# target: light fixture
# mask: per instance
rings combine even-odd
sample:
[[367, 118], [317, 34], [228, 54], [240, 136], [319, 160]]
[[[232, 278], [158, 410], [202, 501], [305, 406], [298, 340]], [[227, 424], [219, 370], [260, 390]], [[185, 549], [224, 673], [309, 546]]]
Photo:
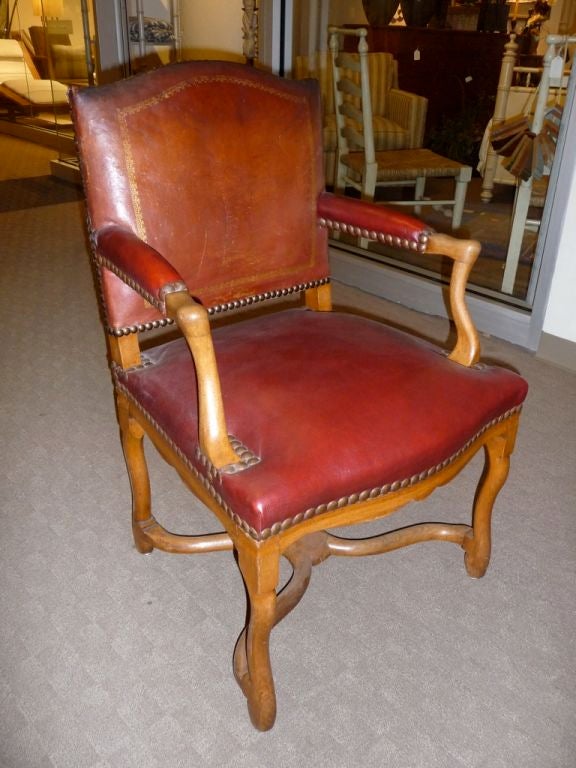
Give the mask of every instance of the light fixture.
[[45, 18], [60, 18], [63, 14], [63, 0], [32, 0], [32, 8], [33, 15]]
[[[506, 0], [506, 3], [512, 7], [512, 13], [511, 18], [516, 20], [519, 16], [523, 17], [529, 15], [531, 8], [523, 9], [522, 10], [521, 6], [534, 6], [537, 4], [537, 0]], [[548, 7], [554, 5], [555, 0], [547, 0]]]

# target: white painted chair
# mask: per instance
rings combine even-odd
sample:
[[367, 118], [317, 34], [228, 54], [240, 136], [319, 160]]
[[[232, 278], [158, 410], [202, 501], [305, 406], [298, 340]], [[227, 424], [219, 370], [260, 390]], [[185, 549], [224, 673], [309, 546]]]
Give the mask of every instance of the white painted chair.
[[[516, 189], [511, 224], [511, 229], [501, 289], [503, 293], [513, 294], [525, 230], [539, 231], [540, 219], [530, 219], [528, 216], [530, 205], [544, 206], [545, 195], [540, 188], [535, 196], [535, 179], [531, 176], [526, 179], [513, 179]], [[539, 73], [540, 79], [535, 91], [533, 112], [530, 119], [530, 128], [532, 133], [537, 135], [542, 131], [545, 119], [552, 102], [561, 102], [562, 98], [560, 91], [564, 88], [566, 73], [565, 67], [561, 67], [558, 80], [551, 77], [551, 64], [567, 46], [576, 42], [576, 36], [549, 35], [547, 39], [547, 49], [543, 59], [543, 64]], [[500, 163], [500, 159], [492, 149], [487, 158], [493, 177], [484, 180], [482, 199], [486, 201], [490, 199], [495, 178], [494, 169]], [[499, 89], [499, 96], [505, 92], [506, 83], [510, 81], [510, 67], [512, 63], [510, 56], [514, 53], [514, 49], [509, 43], [505, 52]], [[496, 124], [505, 118], [500, 116], [503, 103], [497, 100], [495, 114]], [[550, 174], [551, 167], [546, 167], [543, 172], [546, 177]]]
[[[450, 206], [452, 210], [452, 228], [457, 228], [461, 224], [468, 183], [471, 178], [472, 168], [425, 149], [418, 148], [377, 151], [375, 147], [368, 57], [367, 32], [366, 28], [349, 28], [329, 27], [329, 45], [331, 54], [335, 108], [337, 124], [337, 144], [334, 183], [335, 190], [343, 195], [348, 186], [360, 192], [363, 199], [374, 201], [377, 187], [415, 187], [413, 200], [386, 201], [390, 204], [415, 206], [418, 214], [422, 205], [430, 205], [437, 207]], [[452, 177], [455, 182], [454, 197], [442, 200], [431, 200], [424, 197], [426, 179], [431, 177]], [[358, 38], [358, 53], [354, 55], [340, 50], [339, 38], [346, 35]]]

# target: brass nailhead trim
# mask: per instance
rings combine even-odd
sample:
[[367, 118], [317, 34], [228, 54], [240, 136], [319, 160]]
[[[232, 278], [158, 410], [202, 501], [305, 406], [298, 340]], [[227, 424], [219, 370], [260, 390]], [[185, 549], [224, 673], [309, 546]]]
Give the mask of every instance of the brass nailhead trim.
[[[316, 280], [305, 282], [288, 287], [265, 292], [209, 307], [207, 311], [209, 315], [219, 314], [231, 310], [249, 306], [253, 304], [286, 296], [329, 283], [331, 278], [327, 277]], [[142, 332], [175, 323], [172, 319], [164, 318], [143, 324], [137, 324], [120, 328], [108, 327], [107, 332], [111, 335], [118, 337], [138, 332]], [[171, 290], [187, 290], [187, 286], [176, 283], [171, 285]], [[117, 273], [131, 288], [135, 287], [119, 273]], [[158, 301], [148, 300], [162, 311], [163, 307], [158, 306]], [[108, 264], [103, 265], [108, 268]], [[136, 289], [141, 293], [140, 289]]]
[[164, 311], [163, 303], [160, 302], [157, 297], [144, 290], [139, 283], [138, 283], [121, 270], [113, 263], [107, 259], [97, 254], [95, 257], [97, 263], [112, 272], [130, 287], [137, 292], [151, 304], [161, 311]]
[[108, 327], [107, 329], [107, 333], [116, 337], [121, 337], [132, 333], [143, 332], [173, 324], [174, 320], [167, 318], [163, 318], [161, 319], [152, 321], [142, 324], [135, 324], [131, 326], [121, 327], [122, 328]]
[[202, 452], [198, 446], [196, 450], [196, 457], [203, 465], [211, 479], [220, 479], [221, 475], [225, 474], [227, 475], [236, 474], [261, 462], [261, 458], [243, 444], [242, 442], [232, 435], [228, 435], [231, 445], [233, 449], [239, 457], [239, 461], [228, 465], [218, 470]]
[[205, 476], [196, 469], [191, 463], [188, 458], [183, 452], [168, 436], [155, 420], [141, 406], [134, 398], [130, 392], [122, 385], [118, 378], [118, 373], [123, 370], [117, 365], [113, 363], [111, 367], [116, 388], [139, 410], [153, 427], [163, 438], [188, 469], [206, 489], [234, 523], [238, 526], [253, 539], [258, 540], [262, 538], [255, 529], [251, 527], [243, 520], [238, 515], [234, 513], [214, 487], [211, 482], [211, 478]]
[[410, 250], [422, 252], [426, 250], [431, 231], [423, 231], [418, 233], [417, 240], [410, 240], [379, 231], [364, 228], [322, 217], [319, 220], [320, 225], [326, 228], [374, 241], [378, 241], [390, 246], [406, 250]]
[[504, 421], [514, 414], [521, 411], [522, 406], [517, 406], [491, 421], [475, 434], [467, 443], [451, 456], [440, 463], [430, 468], [410, 477], [360, 492], [310, 508], [304, 512], [275, 524], [259, 534], [258, 539], [263, 540], [281, 532], [295, 524], [320, 514], [338, 509], [355, 503], [374, 499], [416, 484], [444, 469], [456, 460], [485, 432], [493, 426]]
[[285, 288], [273, 290], [235, 300], [210, 307], [207, 311], [210, 315], [244, 307], [260, 302], [282, 297], [286, 296], [329, 283], [330, 279], [327, 277], [316, 280], [302, 283]]
[[159, 426], [139, 404], [118, 380], [118, 372], [123, 369], [112, 363], [112, 371], [116, 386], [147, 419], [154, 428], [166, 441], [187, 467], [203, 485], [235, 524], [256, 541], [265, 540], [297, 524], [320, 514], [357, 503], [377, 498], [407, 487], [412, 486], [444, 469], [460, 456], [484, 433], [493, 426], [504, 421], [522, 410], [522, 405], [510, 409], [484, 426], [460, 449], [442, 462], [416, 475], [352, 494], [314, 507], [275, 524], [259, 533], [243, 519], [233, 512], [213, 486], [210, 478], [204, 476], [192, 465], [187, 457], [173, 442]]

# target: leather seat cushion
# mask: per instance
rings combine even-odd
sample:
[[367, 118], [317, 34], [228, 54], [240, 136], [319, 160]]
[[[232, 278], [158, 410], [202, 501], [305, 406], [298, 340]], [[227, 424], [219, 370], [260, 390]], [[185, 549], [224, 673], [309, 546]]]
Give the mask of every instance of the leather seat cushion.
[[214, 473], [198, 455], [195, 377], [189, 351], [183, 340], [173, 341], [146, 353], [146, 365], [127, 372], [116, 372], [117, 386], [130, 396], [168, 438], [238, 522], [255, 538], [262, 538], [303, 517], [321, 513], [329, 503], [355, 502], [356, 495], [376, 490], [379, 495], [398, 482], [409, 482], [451, 460], [485, 427], [522, 404], [528, 387], [522, 377], [506, 369], [483, 366], [467, 368], [451, 361], [440, 348], [374, 321], [351, 315], [291, 309], [215, 329], [214, 336], [229, 433], [260, 458], [260, 462], [236, 474]]

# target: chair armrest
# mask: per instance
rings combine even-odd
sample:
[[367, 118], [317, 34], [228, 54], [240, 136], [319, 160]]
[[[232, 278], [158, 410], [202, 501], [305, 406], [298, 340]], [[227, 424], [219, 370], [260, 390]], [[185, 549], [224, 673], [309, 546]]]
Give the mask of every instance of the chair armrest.
[[114, 273], [167, 316], [177, 322], [185, 337], [193, 358], [197, 376], [199, 440], [200, 449], [217, 470], [238, 462], [239, 458], [230, 444], [226, 427], [220, 383], [207, 311], [191, 298], [186, 285], [179, 274], [163, 256], [133, 233], [117, 225], [110, 225], [97, 232], [94, 237], [96, 258], [99, 263]]
[[428, 103], [428, 99], [419, 95], [399, 89], [391, 89], [388, 94], [387, 105], [387, 117], [401, 126], [408, 132], [409, 142], [406, 148], [421, 148], [423, 145]]
[[318, 200], [318, 214], [321, 225], [333, 230], [346, 232], [361, 237], [380, 241], [393, 247], [424, 252], [431, 232], [430, 228], [417, 218], [410, 216], [391, 206], [384, 206], [326, 192], [322, 192]]
[[160, 311], [166, 315], [165, 298], [170, 292], [188, 290], [179, 273], [163, 256], [132, 232], [117, 225], [109, 225], [96, 232], [93, 237], [95, 254], [97, 262], [114, 273]]
[[320, 225], [337, 232], [344, 232], [352, 235], [379, 242], [394, 248], [446, 256], [454, 261], [449, 286], [449, 299], [451, 315], [456, 329], [456, 343], [449, 356], [452, 360], [466, 366], [474, 365], [479, 360], [479, 340], [477, 331], [466, 305], [465, 294], [469, 275], [480, 252], [480, 243], [474, 240], [458, 239], [448, 235], [435, 233], [425, 224], [417, 218], [407, 215], [395, 208], [326, 193], [320, 195], [318, 202], [318, 215]]

